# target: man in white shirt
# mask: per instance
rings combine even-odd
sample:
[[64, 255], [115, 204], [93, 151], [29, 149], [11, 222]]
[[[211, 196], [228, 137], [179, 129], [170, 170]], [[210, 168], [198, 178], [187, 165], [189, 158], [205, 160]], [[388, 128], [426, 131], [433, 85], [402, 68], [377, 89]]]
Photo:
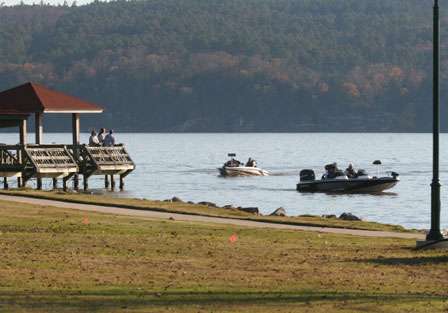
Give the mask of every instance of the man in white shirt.
[[98, 135], [98, 139], [100, 144], [102, 145], [106, 136], [107, 135], [106, 130], [105, 128], [101, 128]]
[[95, 130], [92, 130], [91, 135], [89, 138], [89, 145], [92, 146], [99, 146], [100, 144], [100, 143]]
[[109, 132], [104, 139], [103, 144], [105, 146], [114, 146], [115, 144], [115, 139], [113, 135], [113, 130], [109, 130]]

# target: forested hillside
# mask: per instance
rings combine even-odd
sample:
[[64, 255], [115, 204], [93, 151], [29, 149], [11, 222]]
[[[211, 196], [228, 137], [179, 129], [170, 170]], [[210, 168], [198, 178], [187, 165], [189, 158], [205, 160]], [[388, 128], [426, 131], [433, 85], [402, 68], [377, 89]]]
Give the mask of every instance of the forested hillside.
[[[430, 129], [431, 99], [431, 48], [432, 38], [431, 1], [411, 0], [150, 0], [146, 1], [118, 1], [106, 3], [97, 2], [84, 6], [68, 5], [55, 7], [46, 5], [0, 7], [0, 90], [28, 81], [38, 82], [102, 104], [107, 112], [99, 117], [98, 126], [112, 127], [124, 131], [342, 131], [359, 130], [382, 131], [424, 131]], [[442, 90], [446, 88], [447, 64], [446, 45], [442, 45]], [[445, 30], [448, 20], [442, 19], [442, 40], [448, 42]], [[52, 129], [64, 129], [55, 122]]]

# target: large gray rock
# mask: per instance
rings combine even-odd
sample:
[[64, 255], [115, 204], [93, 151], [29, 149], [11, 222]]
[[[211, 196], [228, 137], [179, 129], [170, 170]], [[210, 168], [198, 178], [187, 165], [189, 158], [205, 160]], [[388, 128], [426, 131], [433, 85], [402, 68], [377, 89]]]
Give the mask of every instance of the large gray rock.
[[173, 202], [185, 202], [183, 200], [178, 197], [174, 196], [171, 200]]
[[237, 209], [241, 211], [253, 214], [259, 214], [259, 210], [258, 207], [238, 207]]
[[339, 219], [350, 221], [361, 221], [361, 219], [360, 218], [356, 216], [351, 213], [342, 213], [339, 217]]
[[286, 216], [286, 210], [282, 207], [280, 207], [278, 208], [269, 215], [271, 216]]
[[215, 207], [216, 209], [217, 205], [215, 203], [206, 201], [200, 201], [202, 202], [198, 202], [197, 204], [211, 207]]

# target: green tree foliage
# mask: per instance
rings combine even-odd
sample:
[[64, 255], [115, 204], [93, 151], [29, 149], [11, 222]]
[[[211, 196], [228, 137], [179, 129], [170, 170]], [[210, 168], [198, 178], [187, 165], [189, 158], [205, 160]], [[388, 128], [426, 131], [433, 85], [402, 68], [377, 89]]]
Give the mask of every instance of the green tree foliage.
[[[373, 130], [421, 131], [429, 129], [431, 81], [431, 3], [419, 0], [164, 0], [128, 1], [96, 2], [83, 6], [20, 5], [13, 7], [0, 7], [0, 88], [4, 89], [29, 80], [42, 83], [100, 103], [108, 109], [98, 124], [125, 130], [160, 131], [286, 131]], [[447, 75], [448, 59], [443, 51], [443, 78]]]

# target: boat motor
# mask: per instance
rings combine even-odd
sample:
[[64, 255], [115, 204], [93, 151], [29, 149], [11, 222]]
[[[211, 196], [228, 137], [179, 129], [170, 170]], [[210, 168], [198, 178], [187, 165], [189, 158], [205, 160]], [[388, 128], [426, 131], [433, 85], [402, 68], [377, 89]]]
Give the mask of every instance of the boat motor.
[[392, 170], [391, 175], [394, 179], [398, 179], [396, 178], [400, 175], [396, 172], [393, 171]]
[[313, 170], [307, 169], [305, 169], [300, 171], [300, 181], [311, 181], [315, 180], [315, 174]]

